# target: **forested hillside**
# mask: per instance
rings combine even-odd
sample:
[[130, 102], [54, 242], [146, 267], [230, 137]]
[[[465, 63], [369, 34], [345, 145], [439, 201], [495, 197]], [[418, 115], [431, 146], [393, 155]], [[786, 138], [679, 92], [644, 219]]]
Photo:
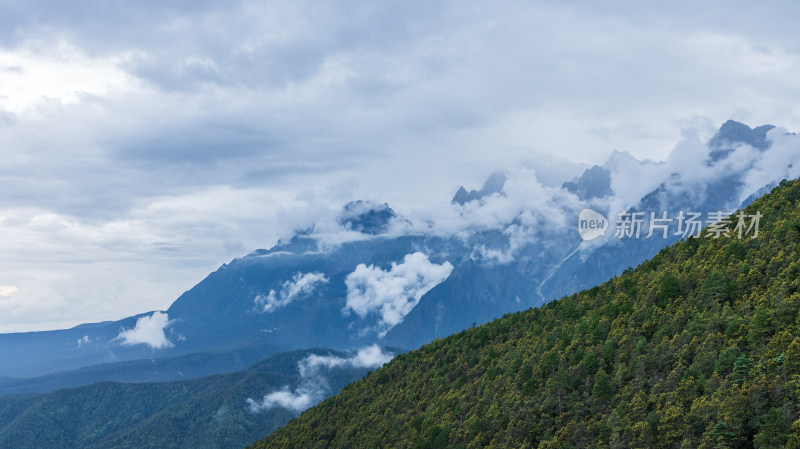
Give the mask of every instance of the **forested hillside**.
[[601, 285], [535, 309], [507, 315], [483, 326], [472, 328], [403, 355], [305, 413], [251, 448], [380, 448], [389, 447], [434, 448], [605, 447], [800, 448], [800, 319], [800, 181], [785, 182], [747, 208], [747, 214], [762, 213], [758, 238], [691, 238], [664, 250], [650, 260]]
[[[203, 449], [240, 448], [285, 424], [296, 413], [280, 406], [253, 412], [248, 406], [247, 398], [259, 399], [265, 394], [289, 386], [295, 387], [303, 381], [297, 365], [311, 354], [332, 357], [345, 357], [349, 354], [323, 349], [312, 349], [274, 355], [242, 371], [189, 380], [158, 383], [127, 383], [104, 382], [42, 394], [11, 395], [0, 398], [0, 448], [17, 449], [67, 448], [72, 449], [101, 449], [128, 448], [145, 449], [186, 448]], [[338, 368], [322, 370], [319, 381], [325, 383], [318, 393], [328, 395], [364, 375], [367, 369], [342, 365]]]

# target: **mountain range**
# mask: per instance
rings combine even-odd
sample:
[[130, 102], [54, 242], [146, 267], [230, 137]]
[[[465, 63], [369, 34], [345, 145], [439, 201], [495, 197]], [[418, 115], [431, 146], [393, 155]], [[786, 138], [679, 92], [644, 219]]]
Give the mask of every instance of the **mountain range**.
[[[797, 137], [768, 125], [754, 128], [729, 120], [707, 143], [690, 139], [678, 145], [666, 162], [638, 161], [626, 153], [615, 152], [603, 166], [589, 167], [583, 174], [556, 187], [538, 183], [535, 169], [519, 167], [491, 175], [482, 189], [468, 192], [461, 187], [448, 205], [402, 216], [385, 204], [357, 201], [347, 204], [337, 218], [299, 231], [292, 239], [226, 263], [180, 297], [164, 312], [150, 312], [116, 321], [82, 325], [68, 330], [0, 335], [0, 377], [31, 378], [103, 363], [169, 358], [198, 353], [235, 351], [252, 346], [260, 348], [260, 355], [319, 346], [342, 350], [376, 344], [409, 349], [511, 312], [541, 305], [551, 300], [595, 285], [650, 257], [682, 236], [671, 232], [666, 237], [615, 239], [614, 229], [619, 211], [643, 211], [642, 229], [648, 229], [650, 212], [689, 210], [701, 213], [735, 210], [798, 169]], [[583, 242], [576, 231], [579, 211], [590, 208], [606, 216], [611, 227], [604, 237]], [[160, 380], [180, 379], [210, 373], [185, 367]]]
[[729, 235], [704, 234], [675, 243], [636, 267], [599, 285], [530, 310], [509, 314], [479, 327], [470, 328], [400, 356], [300, 416], [249, 449], [272, 448], [549, 448], [800, 448], [800, 180], [784, 182], [744, 210], [746, 215], [761, 215], [759, 236], [738, 237], [733, 218], [724, 226]]

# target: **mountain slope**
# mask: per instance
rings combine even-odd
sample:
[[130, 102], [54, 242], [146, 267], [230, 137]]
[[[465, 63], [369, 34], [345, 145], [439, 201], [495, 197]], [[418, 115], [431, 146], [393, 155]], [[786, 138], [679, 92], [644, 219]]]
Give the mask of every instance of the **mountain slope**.
[[800, 448], [800, 181], [785, 182], [746, 209], [748, 214], [762, 213], [758, 238], [689, 238], [603, 284], [525, 312], [511, 314], [487, 324], [429, 344], [401, 356], [308, 411], [251, 448], [511, 447], [657, 447]]
[[[89, 449], [138, 448], [240, 448], [281, 426], [296, 415], [296, 411], [279, 406], [252, 410], [247, 399], [258, 399], [266, 394], [310, 382], [298, 371], [300, 364], [312, 356], [342, 359], [348, 354], [324, 349], [313, 349], [274, 355], [242, 371], [184, 381], [130, 384], [105, 382], [43, 394], [15, 395], [0, 398], [0, 447], [20, 449], [58, 448]], [[314, 391], [321, 399], [364, 375], [367, 368], [345, 365], [317, 372], [312, 381], [321, 383]]]

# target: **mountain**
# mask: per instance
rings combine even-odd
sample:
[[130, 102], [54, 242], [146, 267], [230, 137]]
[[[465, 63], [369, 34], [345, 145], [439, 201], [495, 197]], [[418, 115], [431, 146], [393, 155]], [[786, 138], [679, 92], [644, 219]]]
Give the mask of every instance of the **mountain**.
[[507, 175], [503, 172], [495, 172], [489, 176], [480, 190], [472, 190], [468, 192], [463, 186], [459, 187], [450, 204], [460, 204], [462, 205], [469, 202], [479, 200], [487, 196], [494, 194], [501, 194], [504, 185], [507, 179]]
[[[321, 346], [344, 350], [374, 344], [410, 349], [514, 311], [539, 306], [551, 300], [595, 285], [650, 257], [682, 237], [672, 228], [668, 236], [646, 238], [651, 213], [669, 212], [674, 221], [679, 210], [701, 213], [703, 226], [714, 211], [732, 211], [761, 191], [798, 170], [800, 138], [768, 127], [754, 128], [728, 121], [710, 142], [682, 142], [665, 162], [639, 161], [625, 153], [614, 153], [605, 164], [591, 168], [575, 180], [551, 187], [540, 183], [532, 170], [516, 169], [491, 175], [482, 188], [422, 212], [399, 213], [385, 204], [360, 201], [347, 204], [335, 218], [323, 219], [290, 239], [226, 263], [180, 297], [165, 311], [150, 312], [118, 321], [83, 325], [68, 330], [0, 335], [0, 376], [29, 378], [99, 364], [178, 357], [182, 355], [258, 345], [276, 352]], [[588, 207], [605, 217], [610, 227], [605, 236], [584, 242], [577, 231], [579, 214]], [[615, 228], [624, 212], [643, 214], [641, 238], [615, 238]]]
[[710, 140], [708, 144], [712, 150], [710, 155], [712, 160], [716, 160], [724, 157], [733, 152], [738, 144], [744, 143], [760, 150], [766, 150], [770, 145], [766, 134], [775, 127], [771, 125], [763, 125], [755, 128], [751, 128], [746, 125], [732, 120], [729, 120], [722, 125], [720, 129]]
[[[290, 402], [282, 401], [291, 389], [312, 396], [315, 402], [339, 390], [345, 385], [364, 376], [372, 362], [359, 363], [352, 354], [323, 349], [313, 349], [274, 355], [239, 372], [203, 377], [186, 381], [129, 384], [105, 382], [43, 394], [12, 395], [0, 398], [0, 447], [16, 449], [54, 447], [79, 449], [152, 448], [190, 447], [195, 448], [241, 448], [283, 425], [297, 414]], [[263, 397], [272, 392], [287, 393], [270, 406]]]
[[[800, 448], [800, 181], [784, 182], [743, 211], [749, 217], [759, 216], [759, 233], [738, 238], [736, 214], [715, 228], [666, 248], [647, 261], [595, 287], [523, 312], [515, 313], [431, 343], [399, 357], [306, 412], [250, 448], [348, 448], [609, 447]], [[730, 235], [714, 237], [713, 229], [727, 229]]]
[[272, 345], [256, 344], [212, 352], [201, 352], [173, 357], [148, 359], [92, 365], [72, 370], [62, 371], [32, 378], [0, 378], [0, 397], [12, 394], [27, 393], [46, 393], [60, 389], [81, 386], [103, 381], [125, 382], [129, 383], [140, 382], [161, 382], [194, 378], [243, 370], [271, 354], [275, 354], [275, 349]]
[[576, 178], [571, 181], [563, 183], [562, 187], [566, 190], [576, 195], [582, 200], [590, 200], [594, 198], [601, 198], [613, 194], [611, 186], [611, 174], [608, 169], [595, 165], [584, 172], [581, 176]]

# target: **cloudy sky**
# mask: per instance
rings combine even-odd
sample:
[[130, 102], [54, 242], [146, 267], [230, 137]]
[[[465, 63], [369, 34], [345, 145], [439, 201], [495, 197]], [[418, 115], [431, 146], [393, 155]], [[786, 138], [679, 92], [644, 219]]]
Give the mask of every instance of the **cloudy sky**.
[[476, 189], [490, 172], [525, 161], [542, 162], [556, 157], [579, 163], [602, 163], [613, 150], [624, 150], [639, 158], [663, 160], [688, 128], [707, 136], [729, 117], [753, 125], [770, 123], [797, 131], [800, 119], [800, 31], [796, 25], [800, 4], [739, 2], [591, 2], [579, 3], [515, 1], [268, 1], [262, 2], [142, 1], [0, 2], [0, 332], [51, 329], [163, 308], [222, 263], [264, 246], [355, 198], [387, 202], [401, 212], [447, 202], [460, 184]]

